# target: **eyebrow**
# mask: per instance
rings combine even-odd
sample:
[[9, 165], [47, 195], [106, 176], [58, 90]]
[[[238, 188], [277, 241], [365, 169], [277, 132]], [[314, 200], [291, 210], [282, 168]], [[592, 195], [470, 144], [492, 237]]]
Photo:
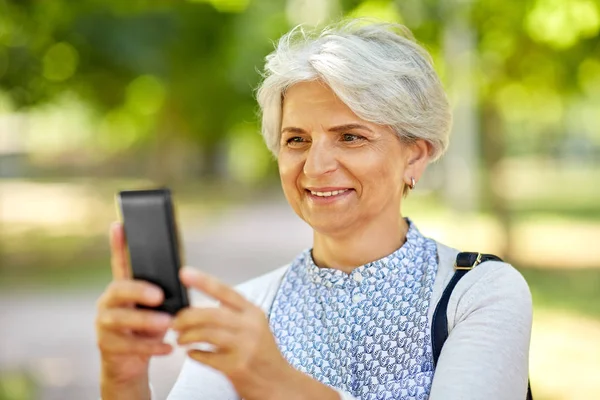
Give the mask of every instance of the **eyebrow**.
[[[367, 126], [355, 123], [351, 123], [349, 124], [345, 124], [332, 127], [327, 130], [333, 132], [342, 132], [350, 130], [359, 129], [371, 132], [373, 131]], [[296, 127], [284, 127], [281, 132], [302, 133], [307, 133], [304, 129]]]

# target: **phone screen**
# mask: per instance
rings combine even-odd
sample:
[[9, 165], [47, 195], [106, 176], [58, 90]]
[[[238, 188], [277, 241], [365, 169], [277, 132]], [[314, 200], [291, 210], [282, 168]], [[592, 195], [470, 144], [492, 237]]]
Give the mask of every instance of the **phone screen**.
[[187, 291], [180, 281], [178, 275], [181, 264], [180, 246], [177, 227], [170, 192], [167, 188], [150, 190], [121, 191], [118, 195], [118, 203], [123, 223], [132, 271], [134, 279], [144, 280], [157, 285], [164, 291], [165, 299], [161, 305], [152, 309], [175, 314], [181, 309], [189, 305]]

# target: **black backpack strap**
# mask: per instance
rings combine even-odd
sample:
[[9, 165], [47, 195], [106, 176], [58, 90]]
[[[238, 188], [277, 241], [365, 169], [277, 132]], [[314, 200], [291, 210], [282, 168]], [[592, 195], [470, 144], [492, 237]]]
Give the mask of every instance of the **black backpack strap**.
[[493, 255], [476, 253], [463, 252], [458, 254], [454, 266], [455, 272], [445, 289], [437, 305], [433, 315], [432, 330], [433, 362], [435, 368], [443, 346], [448, 336], [447, 306], [453, 290], [458, 282], [465, 274], [478, 265], [483, 262], [492, 260], [497, 261], [503, 261], [498, 257]]
[[[498, 261], [502, 262], [502, 259], [494, 255], [468, 252], [460, 252], [457, 256], [454, 266], [454, 274], [445, 289], [437, 305], [433, 315], [432, 328], [432, 338], [433, 358], [434, 370], [437, 364], [443, 346], [448, 336], [447, 308], [450, 297], [456, 285], [464, 275], [478, 265], [486, 261]], [[532, 400], [532, 396], [529, 381], [528, 386], [527, 400]]]

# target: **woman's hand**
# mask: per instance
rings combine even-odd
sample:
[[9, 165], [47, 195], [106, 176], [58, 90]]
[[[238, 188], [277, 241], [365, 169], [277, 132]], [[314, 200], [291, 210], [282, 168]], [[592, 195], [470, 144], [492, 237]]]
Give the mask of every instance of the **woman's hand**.
[[189, 350], [188, 356], [223, 373], [232, 383], [240, 397], [249, 400], [317, 398], [322, 399], [340, 399], [335, 391], [293, 368], [282, 355], [271, 332], [267, 318], [263, 311], [232, 288], [222, 283], [215, 278], [187, 267], [181, 270], [180, 276], [182, 283], [188, 287], [199, 290], [219, 301], [220, 307], [204, 308], [187, 308], [177, 314], [173, 324], [173, 329], [179, 332], [178, 344], [183, 345], [201, 342], [215, 346], [215, 351]]
[[164, 295], [159, 287], [147, 282], [132, 280], [126, 255], [123, 229], [121, 224], [114, 224], [111, 228], [111, 264], [113, 280], [98, 300], [97, 305], [96, 325], [97, 343], [101, 356], [101, 390], [103, 399], [149, 399], [148, 370], [150, 358], [155, 355], [166, 355], [172, 351], [172, 347], [162, 341], [172, 322], [172, 317], [165, 313], [136, 309], [135, 304], [154, 306], [161, 304]]

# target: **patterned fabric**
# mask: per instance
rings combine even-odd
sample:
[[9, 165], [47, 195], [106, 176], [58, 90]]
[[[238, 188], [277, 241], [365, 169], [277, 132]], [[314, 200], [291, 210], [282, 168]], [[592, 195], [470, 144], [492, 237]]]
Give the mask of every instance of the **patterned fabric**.
[[314, 263], [309, 249], [301, 253], [293, 263], [283, 279], [270, 311], [270, 325], [282, 353], [295, 368], [332, 387], [346, 391], [359, 399], [428, 399], [433, 373], [433, 363], [428, 310], [437, 267], [437, 250], [435, 242], [422, 236], [415, 226], [408, 220], [409, 228], [405, 244], [395, 252], [379, 260], [358, 267], [349, 274], [339, 270], [318, 267]]

